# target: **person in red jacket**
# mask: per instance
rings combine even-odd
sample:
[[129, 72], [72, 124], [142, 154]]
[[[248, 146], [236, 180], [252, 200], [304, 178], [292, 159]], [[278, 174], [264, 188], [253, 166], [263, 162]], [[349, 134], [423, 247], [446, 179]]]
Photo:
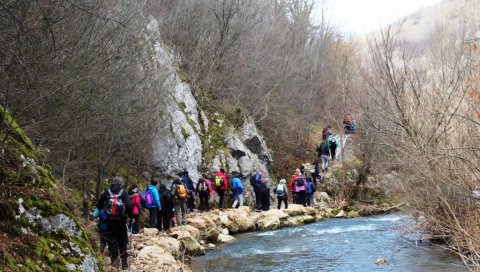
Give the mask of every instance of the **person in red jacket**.
[[225, 171], [222, 167], [215, 175], [214, 181], [214, 185], [216, 189], [216, 191], [219, 196], [219, 209], [223, 209], [225, 204], [225, 193], [227, 192], [228, 188], [228, 184], [227, 179], [225, 175]]
[[140, 197], [141, 192], [136, 184], [132, 184], [130, 188], [129, 187], [128, 195], [131, 201], [133, 209], [132, 212], [134, 221], [133, 224], [132, 229], [132, 233], [137, 234], [139, 233], [140, 214], [141, 206], [141, 195]]
[[297, 178], [302, 177], [300, 169], [296, 169], [294, 174], [290, 180], [288, 186], [288, 190], [291, 192], [292, 196], [292, 203], [297, 203], [297, 196], [294, 191], [294, 183]]

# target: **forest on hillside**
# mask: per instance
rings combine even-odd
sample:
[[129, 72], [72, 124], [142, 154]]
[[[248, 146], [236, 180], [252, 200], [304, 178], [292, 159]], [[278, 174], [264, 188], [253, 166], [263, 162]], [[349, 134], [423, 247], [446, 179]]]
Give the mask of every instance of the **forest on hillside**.
[[480, 265], [480, 234], [479, 201], [471, 193], [480, 190], [480, 60], [478, 27], [466, 13], [463, 24], [439, 28], [426, 41], [404, 42], [395, 28], [384, 29], [381, 34], [369, 37], [366, 50], [360, 42], [345, 39], [333, 24], [324, 19], [318, 24], [312, 24], [313, 0], [175, 0], [153, 1], [74, 0], [32, 1], [0, 1], [0, 100], [2, 105], [18, 122], [46, 158], [61, 185], [81, 191], [100, 190], [103, 179], [115, 172], [136, 176], [149, 168], [153, 136], [159, 127], [165, 94], [172, 90], [159, 88], [162, 78], [151, 74], [148, 53], [144, 52], [145, 26], [149, 15], [157, 19], [164, 42], [176, 56], [181, 73], [192, 88], [202, 108], [222, 112], [233, 124], [239, 111], [246, 111], [260, 128], [273, 152], [274, 162], [270, 169], [277, 175], [286, 175], [285, 169], [293, 169], [301, 162], [314, 160], [320, 129], [330, 124], [338, 133], [342, 131], [341, 119], [346, 112], [353, 113], [360, 125], [356, 138], [356, 153], [366, 174], [396, 171], [402, 175], [402, 181], [395, 189], [408, 208], [415, 211], [427, 237], [443, 244], [460, 255], [468, 264]]

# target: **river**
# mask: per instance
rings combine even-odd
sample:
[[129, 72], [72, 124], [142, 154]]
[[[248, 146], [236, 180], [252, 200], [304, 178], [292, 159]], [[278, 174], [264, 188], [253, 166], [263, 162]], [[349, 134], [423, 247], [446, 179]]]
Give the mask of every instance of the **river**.
[[[192, 263], [192, 271], [198, 271], [365, 271], [415, 271], [419, 272], [428, 271], [467, 271], [460, 260], [447, 252], [443, 251], [436, 247], [416, 243], [411, 235], [404, 235], [402, 230], [411, 223], [408, 217], [401, 214], [390, 214], [386, 215], [349, 219], [333, 219], [293, 228], [287, 228], [274, 231], [241, 234], [234, 237], [239, 240], [232, 244], [219, 246], [216, 250], [210, 251], [204, 256], [193, 258]], [[375, 265], [376, 258], [384, 258], [388, 261], [389, 265]]]

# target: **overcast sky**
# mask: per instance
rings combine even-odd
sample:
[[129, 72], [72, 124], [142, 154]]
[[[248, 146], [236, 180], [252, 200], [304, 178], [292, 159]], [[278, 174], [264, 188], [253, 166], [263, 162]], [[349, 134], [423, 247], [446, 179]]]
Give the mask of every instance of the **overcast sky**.
[[383, 26], [389, 25], [398, 19], [413, 13], [421, 9], [440, 2], [443, 0], [315, 0], [316, 4], [313, 16], [314, 21], [320, 21], [322, 8], [323, 5], [326, 14], [330, 21], [336, 24], [347, 36], [351, 35], [355, 36], [364, 34], [370, 32]]

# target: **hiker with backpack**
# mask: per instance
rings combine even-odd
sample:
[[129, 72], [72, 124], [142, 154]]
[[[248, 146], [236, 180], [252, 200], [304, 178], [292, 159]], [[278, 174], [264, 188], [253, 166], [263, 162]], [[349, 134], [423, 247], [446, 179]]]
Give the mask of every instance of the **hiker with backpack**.
[[233, 172], [233, 176], [234, 176], [232, 180], [232, 189], [234, 196], [234, 200], [232, 208], [235, 208], [243, 206], [244, 199], [243, 190], [243, 185], [241, 179], [244, 176], [240, 173]]
[[285, 208], [286, 209], [288, 209], [288, 189], [286, 185], [286, 181], [285, 179], [281, 179], [277, 187], [276, 186], [275, 194], [277, 197], [278, 202], [277, 207], [280, 211], [282, 201], [284, 202]]
[[256, 172], [251, 175], [250, 180], [250, 184], [254, 190], [255, 198], [255, 210], [257, 211], [261, 211], [261, 204], [262, 190], [262, 186], [261, 184], [262, 180], [262, 176], [260, 172], [260, 171], [257, 170]]
[[157, 219], [157, 229], [167, 231], [170, 227], [170, 220], [172, 216], [173, 218], [172, 212], [173, 214], [174, 205], [173, 200], [170, 195], [170, 191], [168, 190], [164, 184], [160, 184], [159, 187], [160, 201], [162, 209], [160, 209], [159, 217]]
[[328, 142], [329, 144], [331, 159], [334, 160], [336, 159], [336, 150], [339, 144], [338, 137], [331, 135], [329, 138]]
[[314, 205], [314, 194], [316, 190], [315, 184], [314, 184], [313, 180], [309, 177], [307, 178], [306, 189], [306, 200], [307, 206], [309, 206], [313, 207]]
[[219, 209], [224, 209], [225, 201], [225, 193], [227, 192], [228, 188], [228, 183], [227, 179], [225, 175], [225, 171], [222, 167], [215, 175], [214, 181], [217, 194], [219, 195]]
[[331, 126], [327, 126], [329, 127], [323, 129], [322, 134], [322, 140], [325, 141], [328, 137], [328, 136], [332, 135], [332, 130]]
[[295, 180], [293, 184], [293, 188], [295, 193], [297, 197], [297, 201], [296, 204], [300, 204], [306, 207], [306, 197], [307, 193], [306, 180], [302, 177], [304, 176], [298, 176]]
[[197, 184], [196, 191], [195, 189], [195, 194], [199, 196], [200, 201], [200, 205], [199, 207], [200, 211], [209, 211], [209, 198], [211, 189], [205, 178], [200, 178]]
[[348, 113], [347, 112], [344, 116], [343, 123], [345, 126], [344, 125], [344, 130], [345, 134], [347, 134], [354, 133], [356, 129], [356, 122], [354, 118]]
[[100, 211], [104, 210], [107, 216], [106, 220], [107, 230], [108, 248], [110, 255], [112, 266], [119, 267], [120, 263], [119, 258], [120, 256], [122, 269], [128, 269], [128, 255], [127, 251], [128, 241], [127, 216], [132, 219], [132, 204], [127, 193], [123, 188], [124, 182], [121, 177], [114, 177], [111, 182], [110, 186], [101, 195], [96, 206], [96, 212], [93, 216], [98, 218]]
[[288, 185], [288, 189], [292, 194], [292, 202], [296, 204], [298, 202], [298, 198], [297, 194], [294, 189], [294, 184], [296, 179], [301, 178], [302, 178], [302, 176], [300, 171], [301, 170], [297, 168], [294, 174], [290, 180]]
[[322, 141], [322, 142], [318, 147], [317, 149], [318, 155], [322, 162], [322, 173], [326, 171], [328, 172], [328, 165], [330, 157], [330, 149], [327, 142], [326, 141]]
[[193, 182], [189, 176], [189, 174], [187, 170], [184, 170], [182, 177], [181, 175], [181, 180], [184, 185], [185, 185], [189, 192], [189, 197], [187, 201], [187, 208], [189, 212], [193, 212], [195, 207], [195, 188]]
[[140, 229], [140, 214], [142, 206], [142, 199], [143, 197], [138, 187], [138, 185], [134, 184], [132, 184], [129, 189], [128, 191], [128, 195], [131, 201], [132, 205], [133, 224], [132, 229], [132, 233], [137, 234], [139, 233]]
[[96, 207], [94, 211], [92, 214], [94, 218], [98, 218], [97, 228], [99, 233], [100, 243], [100, 251], [102, 254], [107, 246], [108, 239], [107, 236], [107, 222], [106, 224], [107, 219], [107, 215], [105, 211], [103, 210], [98, 210]]
[[147, 186], [147, 190], [144, 193], [145, 202], [145, 206], [149, 211], [149, 228], [153, 228], [157, 227], [157, 220], [158, 212], [161, 208], [160, 198], [159, 195], [158, 190], [156, 186], [158, 185], [158, 178], [152, 176], [150, 184]]
[[183, 225], [187, 225], [186, 224], [187, 202], [190, 194], [187, 188], [181, 181], [179, 177], [174, 177], [174, 181], [172, 185], [171, 191], [171, 195], [174, 199], [174, 207], [176, 214], [176, 220], [177, 226]]
[[261, 209], [264, 211], [268, 211], [270, 208], [270, 189], [271, 183], [269, 179], [265, 177], [262, 180], [262, 184], [261, 203]]
[[315, 185], [317, 181], [317, 177], [318, 178], [320, 174], [319, 165], [319, 160], [315, 160], [312, 166], [313, 166], [313, 172], [311, 172], [311, 175], [314, 183]]

